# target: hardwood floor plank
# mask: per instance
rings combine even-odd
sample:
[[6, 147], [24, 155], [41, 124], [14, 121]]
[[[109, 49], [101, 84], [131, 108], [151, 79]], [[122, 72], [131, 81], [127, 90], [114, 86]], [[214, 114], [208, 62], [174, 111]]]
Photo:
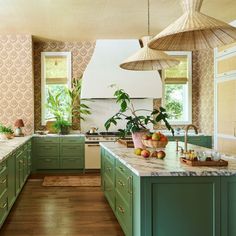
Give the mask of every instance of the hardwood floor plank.
[[1, 230], [0, 231], [0, 236], [101, 236], [125, 236], [102, 192], [99, 187], [41, 187], [42, 181], [28, 181], [12, 209]]

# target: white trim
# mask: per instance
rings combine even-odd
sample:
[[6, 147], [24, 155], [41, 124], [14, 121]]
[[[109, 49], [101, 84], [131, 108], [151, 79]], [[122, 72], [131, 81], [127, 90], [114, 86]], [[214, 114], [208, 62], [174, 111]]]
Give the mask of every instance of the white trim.
[[[180, 121], [170, 121], [168, 122], [172, 125], [187, 125], [192, 123], [192, 52], [190, 51], [166, 51], [167, 54], [173, 56], [187, 56], [188, 64], [188, 120]], [[164, 80], [162, 84], [163, 88], [162, 105], [163, 106], [165, 106], [165, 85]]]
[[236, 140], [236, 137], [231, 135], [227, 135], [219, 133], [218, 135], [217, 133], [217, 137], [226, 139], [235, 140]]
[[214, 145], [214, 149], [217, 150], [218, 144], [217, 135], [218, 131], [218, 127], [217, 123], [218, 125], [217, 113], [218, 109], [217, 111], [217, 102], [218, 98], [217, 93], [217, 81], [216, 77], [217, 71], [217, 57], [216, 59], [217, 52], [217, 48], [215, 48], [214, 51], [214, 141], [213, 139]]
[[45, 91], [46, 77], [45, 72], [45, 57], [48, 56], [66, 56], [67, 60], [67, 76], [68, 80], [67, 84], [68, 88], [71, 88], [71, 75], [72, 77], [71, 70], [72, 72], [71, 66], [72, 68], [71, 61], [71, 52], [41, 52], [41, 125], [45, 125], [46, 124], [45, 117]]

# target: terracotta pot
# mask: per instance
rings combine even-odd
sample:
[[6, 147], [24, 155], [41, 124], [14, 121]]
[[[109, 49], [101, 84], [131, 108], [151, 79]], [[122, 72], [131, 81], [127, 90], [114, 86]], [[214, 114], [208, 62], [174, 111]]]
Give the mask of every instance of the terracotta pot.
[[132, 137], [134, 144], [134, 148], [140, 148], [145, 149], [147, 148], [143, 145], [142, 140], [143, 135], [148, 134], [149, 132], [149, 130], [141, 130], [141, 131], [133, 133], [132, 132]]
[[13, 134], [7, 133], [1, 133], [0, 135], [0, 139], [5, 140], [14, 138]]

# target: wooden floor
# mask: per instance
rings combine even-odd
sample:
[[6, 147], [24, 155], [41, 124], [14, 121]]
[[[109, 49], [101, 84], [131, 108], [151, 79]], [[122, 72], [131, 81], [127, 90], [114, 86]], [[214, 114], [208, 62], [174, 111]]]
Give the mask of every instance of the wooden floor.
[[32, 179], [27, 182], [18, 199], [13, 207], [0, 232], [0, 236], [124, 236], [124, 235], [112, 211], [99, 187], [41, 187], [42, 180]]

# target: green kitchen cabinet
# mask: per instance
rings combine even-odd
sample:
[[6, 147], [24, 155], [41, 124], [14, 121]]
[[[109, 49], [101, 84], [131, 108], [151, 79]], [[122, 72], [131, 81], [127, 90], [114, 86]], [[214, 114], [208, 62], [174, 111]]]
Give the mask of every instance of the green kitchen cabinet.
[[[188, 136], [188, 143], [204, 147], [208, 148], [212, 148], [212, 136], [201, 135], [198, 135], [194, 136]], [[168, 140], [171, 141], [179, 140], [180, 141], [184, 142], [184, 136], [168, 136]]]
[[84, 146], [85, 140], [83, 136], [74, 137], [72, 136], [65, 137], [33, 137], [33, 161], [32, 166], [33, 164], [32, 171], [35, 172], [56, 172], [62, 170], [71, 172], [84, 170]]
[[8, 177], [7, 175], [8, 185], [7, 189], [8, 203], [9, 207], [11, 208], [14, 203], [16, 196], [16, 173], [15, 169], [16, 165], [16, 158], [14, 153], [7, 158], [7, 167]]
[[[127, 167], [109, 151], [102, 147], [101, 154], [101, 158], [102, 168], [101, 172], [102, 178], [102, 188], [106, 197], [126, 236], [200, 236], [227, 236], [236, 235], [233, 222], [236, 216], [236, 181], [234, 177], [235, 185], [230, 193], [230, 199], [232, 199], [232, 205], [228, 206], [232, 211], [230, 218], [232, 220], [231, 225], [232, 234], [221, 234], [222, 225], [227, 223], [222, 218], [222, 205], [224, 201], [221, 195], [224, 190], [222, 186], [223, 177], [218, 176], [214, 177], [210, 176], [203, 177], [195, 176], [138, 176]], [[226, 183], [230, 179], [226, 177]], [[224, 198], [229, 197], [224, 195]]]
[[232, 177], [222, 177], [221, 180], [221, 189], [222, 187], [221, 196], [221, 200], [222, 198], [221, 205], [221, 217], [222, 221], [221, 226], [221, 236], [235, 236], [236, 234], [236, 226], [235, 222], [236, 216], [236, 177], [234, 176]]

